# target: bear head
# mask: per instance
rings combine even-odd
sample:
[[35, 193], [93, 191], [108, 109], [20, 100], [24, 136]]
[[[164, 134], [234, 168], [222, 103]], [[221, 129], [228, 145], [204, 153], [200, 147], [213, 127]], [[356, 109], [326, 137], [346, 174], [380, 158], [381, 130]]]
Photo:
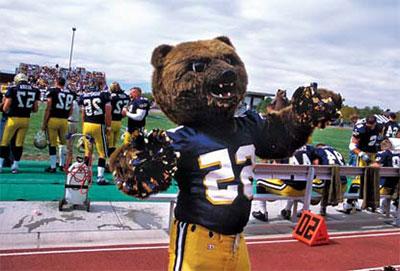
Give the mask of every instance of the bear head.
[[165, 114], [175, 123], [181, 125], [192, 125], [211, 124], [219, 122], [225, 122], [233, 118], [235, 110], [245, 95], [247, 84], [247, 74], [244, 65], [228, 37], [217, 37], [216, 39], [187, 42], [174, 46], [168, 45], [160, 45], [153, 51], [151, 62], [154, 69], [152, 81], [152, 89], [155, 100]]

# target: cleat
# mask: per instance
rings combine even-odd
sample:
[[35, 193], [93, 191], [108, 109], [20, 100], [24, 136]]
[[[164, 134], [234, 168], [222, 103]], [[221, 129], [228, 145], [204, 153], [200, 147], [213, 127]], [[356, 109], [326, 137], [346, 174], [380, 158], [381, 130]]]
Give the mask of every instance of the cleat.
[[97, 179], [96, 183], [99, 185], [108, 185], [108, 184], [107, 180], [103, 177], [97, 177]]
[[260, 211], [254, 211], [253, 213], [252, 211], [252, 216], [257, 219], [261, 221], [267, 222], [268, 220], [268, 213], [267, 211], [264, 215], [264, 213]]
[[64, 172], [64, 167], [62, 166], [57, 167], [59, 168], [59, 171]]
[[19, 172], [18, 168], [13, 168], [11, 171], [12, 174], [18, 174]]
[[286, 220], [290, 220], [291, 218], [291, 210], [283, 209], [282, 209], [280, 213], [282, 217]]
[[56, 173], [56, 168], [53, 168], [49, 167], [44, 170], [44, 171], [48, 173]]
[[301, 209], [298, 213], [297, 211], [297, 218], [300, 218], [302, 214], [303, 209], [302, 211]]
[[351, 214], [351, 213], [353, 209], [353, 202], [351, 203], [346, 202], [344, 203], [343, 204], [343, 209], [339, 211], [344, 213], [347, 214]]

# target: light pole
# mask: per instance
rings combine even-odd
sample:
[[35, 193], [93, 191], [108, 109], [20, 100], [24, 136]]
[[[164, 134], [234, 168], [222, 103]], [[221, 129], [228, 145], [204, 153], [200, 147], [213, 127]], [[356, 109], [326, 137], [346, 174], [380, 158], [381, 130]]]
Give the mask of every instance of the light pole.
[[76, 28], [77, 27], [72, 27], [72, 32], [73, 30], [72, 37], [71, 46], [70, 50], [69, 65], [69, 70], [71, 70], [72, 55], [73, 51], [74, 39]]

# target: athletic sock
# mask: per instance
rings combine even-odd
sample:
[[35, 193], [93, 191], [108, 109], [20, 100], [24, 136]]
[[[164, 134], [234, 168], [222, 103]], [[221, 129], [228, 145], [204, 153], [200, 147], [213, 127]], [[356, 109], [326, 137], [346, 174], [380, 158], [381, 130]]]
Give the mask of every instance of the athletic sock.
[[18, 169], [19, 167], [19, 161], [17, 161], [15, 160], [12, 165], [12, 169]]
[[50, 158], [50, 167], [53, 169], [57, 168], [56, 167], [57, 160], [57, 156], [55, 155], [51, 155]]
[[0, 158], [0, 168], [4, 167], [3, 166], [4, 160], [4, 158]]
[[65, 164], [66, 158], [66, 154], [65, 147], [64, 145], [60, 145], [59, 148], [59, 159], [60, 163], [59, 163], [61, 167], [62, 165], [62, 168]]
[[98, 166], [98, 178], [105, 176], [104, 175], [105, 168], [103, 167]]
[[287, 200], [287, 203], [285, 208], [283, 209], [290, 210], [291, 210], [293, 206], [294, 202], [293, 200]]
[[266, 212], [266, 202], [264, 201], [256, 201], [255, 204], [256, 210], [259, 211], [260, 211], [265, 214]]

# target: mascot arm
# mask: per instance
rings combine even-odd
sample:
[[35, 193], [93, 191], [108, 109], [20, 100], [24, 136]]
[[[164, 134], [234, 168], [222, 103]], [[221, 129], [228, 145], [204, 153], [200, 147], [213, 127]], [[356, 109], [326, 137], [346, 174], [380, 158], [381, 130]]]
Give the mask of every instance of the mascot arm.
[[130, 144], [126, 144], [115, 151], [110, 158], [110, 167], [113, 173], [114, 180], [119, 190], [128, 195], [142, 199], [159, 192], [165, 191], [170, 185], [174, 174], [177, 168], [177, 157], [171, 144], [169, 139], [164, 131], [156, 129], [145, 135], [141, 135]]
[[269, 113], [266, 117], [265, 124], [263, 130], [259, 135], [257, 150], [257, 155], [263, 158], [272, 159], [282, 158], [291, 156], [294, 151], [307, 143], [307, 140], [312, 133], [315, 127], [324, 128], [328, 122], [333, 121], [340, 116], [339, 111], [342, 105], [342, 100], [341, 96], [331, 91], [323, 89], [318, 89], [311, 87], [299, 87], [295, 92], [292, 98], [289, 106], [277, 112]]

